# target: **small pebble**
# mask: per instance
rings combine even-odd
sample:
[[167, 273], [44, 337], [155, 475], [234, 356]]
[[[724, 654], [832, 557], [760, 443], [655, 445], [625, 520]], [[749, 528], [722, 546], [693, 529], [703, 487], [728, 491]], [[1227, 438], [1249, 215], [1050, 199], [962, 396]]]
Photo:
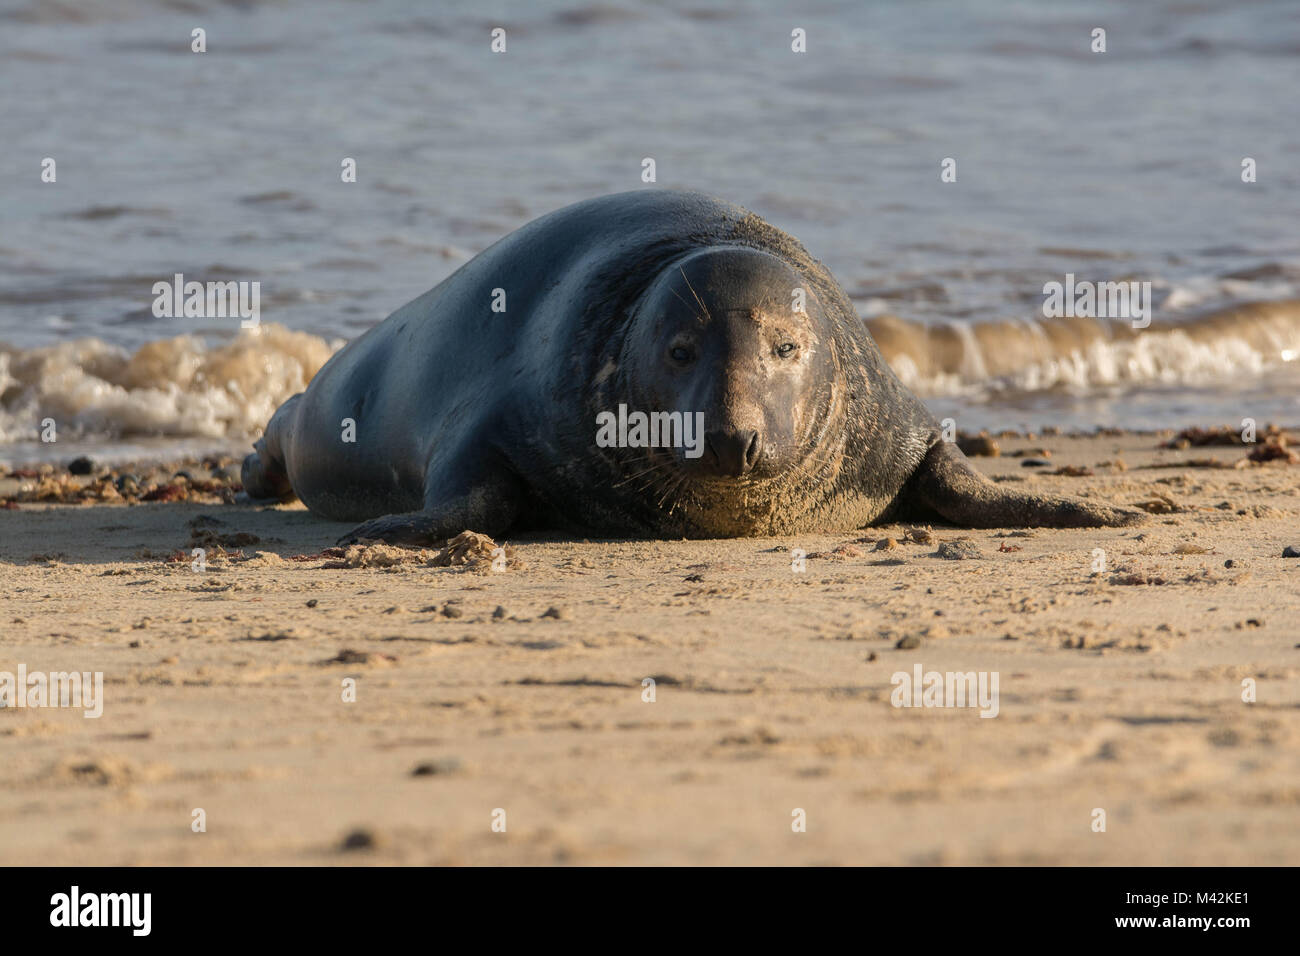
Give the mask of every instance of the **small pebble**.
[[340, 849], [347, 851], [376, 849], [380, 842], [379, 837], [372, 831], [364, 829], [357, 829], [350, 832], [343, 840]]
[[1001, 453], [1000, 447], [996, 441], [985, 435], [959, 438], [956, 443], [960, 451], [964, 454], [971, 457], [999, 457]]
[[461, 770], [461, 761], [455, 757], [447, 757], [422, 763], [416, 766], [411, 772], [411, 776], [449, 775]]
[[67, 467], [68, 472], [73, 475], [88, 475], [92, 473], [95, 467], [92, 459], [85, 456], [81, 456], [70, 462]]

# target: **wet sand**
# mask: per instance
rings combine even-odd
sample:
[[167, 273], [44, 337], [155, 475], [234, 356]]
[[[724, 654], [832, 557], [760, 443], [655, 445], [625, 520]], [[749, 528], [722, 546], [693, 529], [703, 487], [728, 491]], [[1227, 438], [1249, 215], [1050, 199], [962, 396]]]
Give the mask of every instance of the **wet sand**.
[[[71, 709], [0, 708], [0, 864], [1294, 864], [1300, 857], [1300, 559], [1281, 556], [1300, 541], [1300, 466], [1187, 467], [1189, 460], [1240, 463], [1248, 448], [1159, 449], [1153, 435], [999, 439], [1003, 457], [974, 459], [988, 475], [1155, 511], [1144, 528], [1009, 533], [935, 528], [928, 543], [909, 543], [898, 525], [845, 536], [647, 543], [513, 538], [510, 567], [434, 566], [435, 552], [324, 552], [347, 526], [318, 520], [297, 504], [267, 508], [224, 503], [218, 484], [195, 500], [70, 504], [31, 502], [0, 512], [0, 671], [103, 671], [105, 700], [98, 720]], [[998, 673], [1000, 695], [995, 719], [970, 708], [894, 708], [892, 674], [923, 670]], [[938, 545], [966, 537], [978, 556], [947, 561]], [[1048, 467], [1027, 468], [1010, 452], [1051, 450]], [[39, 481], [0, 477], [0, 498]], [[208, 547], [205, 571], [189, 564], [196, 541]], [[808, 551], [805, 572], [792, 570], [793, 548]], [[341, 700], [345, 678], [356, 679], [356, 702]], [[1255, 680], [1255, 702], [1242, 702], [1244, 679]], [[206, 833], [192, 830], [195, 808], [205, 811]], [[806, 814], [806, 832], [791, 832], [796, 809]], [[494, 811], [505, 810], [505, 832], [493, 832]], [[643, 679], [654, 678], [654, 702], [644, 700]], [[1076, 465], [1092, 475], [1046, 474]]]

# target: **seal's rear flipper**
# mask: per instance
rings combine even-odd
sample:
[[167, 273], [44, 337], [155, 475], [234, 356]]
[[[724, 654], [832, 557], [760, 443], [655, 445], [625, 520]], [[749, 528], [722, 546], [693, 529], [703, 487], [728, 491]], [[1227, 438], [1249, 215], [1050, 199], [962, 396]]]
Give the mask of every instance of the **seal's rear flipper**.
[[294, 493], [287, 475], [280, 465], [266, 457], [262, 443], [258, 442], [256, 446], [259, 450], [246, 457], [241, 468], [241, 483], [246, 494], [252, 499], [265, 499], [284, 500], [294, 498]]
[[954, 524], [972, 528], [1028, 527], [1117, 527], [1141, 524], [1148, 520], [1145, 514], [1058, 496], [1042, 496], [1007, 490], [975, 471], [965, 457], [949, 442], [940, 441], [933, 445], [900, 496], [903, 509], [921, 507]]
[[296, 496], [287, 474], [280, 438], [284, 428], [302, 397], [300, 393], [291, 397], [275, 412], [268, 424], [263, 437], [254, 443], [254, 452], [246, 457], [241, 468], [241, 482], [244, 492], [252, 499], [290, 500]]

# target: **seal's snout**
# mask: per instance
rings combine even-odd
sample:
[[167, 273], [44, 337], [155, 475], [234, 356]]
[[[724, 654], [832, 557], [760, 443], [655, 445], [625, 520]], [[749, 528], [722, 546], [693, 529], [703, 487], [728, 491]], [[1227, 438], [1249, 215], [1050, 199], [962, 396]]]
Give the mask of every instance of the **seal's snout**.
[[727, 431], [715, 430], [706, 434], [706, 446], [705, 467], [711, 473], [721, 476], [740, 477], [751, 471], [757, 462], [761, 449], [761, 438], [756, 430], [737, 430]]

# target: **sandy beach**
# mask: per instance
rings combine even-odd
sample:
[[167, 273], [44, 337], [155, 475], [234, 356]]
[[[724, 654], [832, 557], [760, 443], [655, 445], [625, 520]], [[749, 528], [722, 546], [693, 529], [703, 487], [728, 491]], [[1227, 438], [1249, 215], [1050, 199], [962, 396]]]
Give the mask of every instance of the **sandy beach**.
[[[1300, 466], [1246, 461], [1250, 446], [1160, 447], [1169, 434], [997, 437], [1002, 455], [973, 460], [994, 479], [1150, 510], [1143, 528], [1012, 532], [886, 527], [838, 537], [664, 542], [512, 538], [502, 572], [484, 550], [466, 555], [379, 547], [327, 551], [346, 526], [319, 520], [300, 505], [241, 506], [190, 462], [191, 488], [124, 505], [99, 481], [98, 500], [66, 505], [52, 487], [95, 486], [95, 475], [60, 480], [22, 475], [1, 478], [0, 550], [1, 672], [103, 672], [102, 717], [73, 708], [0, 708], [0, 864], [1289, 864], [1300, 858], [1300, 631], [1300, 560], [1282, 554], [1300, 543]], [[892, 675], [924, 671], [997, 673], [1000, 699], [993, 719], [970, 707], [893, 707]], [[140, 496], [167, 483], [172, 467], [136, 474]], [[205, 568], [193, 569], [192, 548], [204, 547]]]

